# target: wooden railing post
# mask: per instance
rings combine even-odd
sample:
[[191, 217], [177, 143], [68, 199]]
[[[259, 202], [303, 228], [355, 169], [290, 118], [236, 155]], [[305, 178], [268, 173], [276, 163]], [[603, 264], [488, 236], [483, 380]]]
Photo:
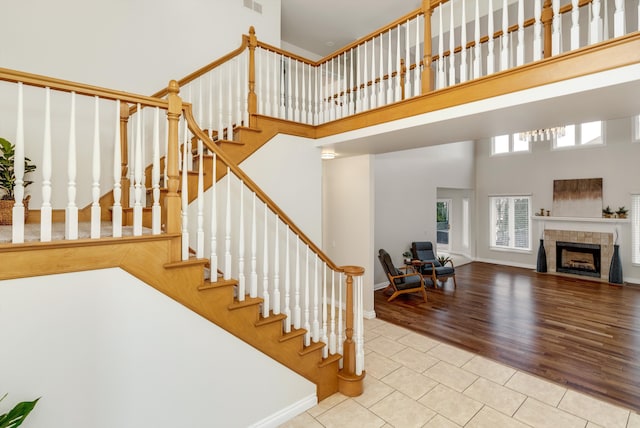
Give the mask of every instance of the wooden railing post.
[[179, 145], [179, 134], [178, 125], [180, 117], [182, 113], [182, 101], [179, 95], [179, 86], [177, 81], [173, 80], [169, 82], [168, 93], [168, 109], [167, 113], [168, 123], [168, 147], [166, 156], [168, 181], [167, 186], [168, 191], [163, 208], [163, 213], [162, 217], [165, 222], [165, 233], [180, 233], [181, 229], [181, 200], [178, 194], [179, 180], [178, 155]]
[[[364, 273], [364, 268], [357, 266], [344, 266], [342, 269], [346, 277], [346, 289], [345, 338], [343, 346], [343, 367], [338, 376], [338, 389], [342, 394], [352, 397], [361, 395], [363, 391], [363, 383], [365, 375], [364, 370], [359, 376], [356, 372], [356, 343], [353, 338], [354, 332], [354, 322], [355, 318], [354, 309], [354, 299], [353, 280], [354, 276], [362, 276]], [[362, 317], [362, 314], [357, 315]]]
[[121, 204], [123, 208], [128, 208], [130, 205], [129, 193], [130, 185], [130, 180], [128, 176], [128, 122], [130, 115], [129, 105], [125, 102], [120, 102], [120, 136], [121, 158]]
[[252, 25], [249, 30], [249, 77], [248, 106], [249, 128], [253, 125], [254, 118], [257, 113], [257, 96], [255, 90], [255, 78], [256, 74], [255, 65], [255, 50], [257, 46], [257, 39], [255, 35], [255, 30]]
[[423, 54], [422, 86], [421, 90], [423, 95], [434, 90], [433, 82], [432, 59], [432, 39], [431, 35], [432, 29], [432, 25], [431, 21], [433, 10], [431, 7], [431, 0], [423, 0], [422, 5], [422, 10], [424, 18]]
[[552, 23], [553, 19], [552, 0], [545, 0], [542, 11], [541, 22], [543, 23], [544, 33], [544, 40], [543, 57], [548, 58], [552, 56]]
[[405, 66], [405, 62], [404, 58], [401, 58], [400, 61], [400, 71], [399, 69], [400, 77], [401, 99], [402, 100], [406, 99], [405, 98], [405, 83], [407, 67]]

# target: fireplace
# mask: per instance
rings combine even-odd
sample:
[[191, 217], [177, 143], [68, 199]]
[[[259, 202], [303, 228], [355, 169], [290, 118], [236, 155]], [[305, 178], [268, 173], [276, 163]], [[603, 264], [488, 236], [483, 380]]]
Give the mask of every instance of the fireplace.
[[597, 244], [556, 241], [556, 271], [566, 273], [597, 277], [601, 277], [601, 246]]

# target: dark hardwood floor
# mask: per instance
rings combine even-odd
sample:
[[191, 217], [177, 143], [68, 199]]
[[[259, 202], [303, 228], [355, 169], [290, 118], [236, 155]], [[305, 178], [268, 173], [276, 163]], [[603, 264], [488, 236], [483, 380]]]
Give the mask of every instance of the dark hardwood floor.
[[419, 294], [401, 295], [389, 304], [382, 290], [375, 292], [375, 309], [377, 317], [462, 348], [576, 390], [640, 412], [640, 286], [628, 285], [622, 286], [549, 274], [542, 274], [526, 269], [475, 262], [456, 267], [457, 289], [453, 289], [453, 283], [450, 279], [443, 288], [428, 291], [429, 302], [425, 303]]

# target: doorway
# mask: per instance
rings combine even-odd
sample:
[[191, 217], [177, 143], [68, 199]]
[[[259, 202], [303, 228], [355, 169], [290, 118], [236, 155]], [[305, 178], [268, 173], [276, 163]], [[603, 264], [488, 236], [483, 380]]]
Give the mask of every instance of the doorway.
[[450, 199], [437, 199], [437, 210], [436, 215], [437, 225], [436, 229], [437, 235], [437, 250], [450, 251], [450, 240], [451, 226], [450, 219], [452, 200]]

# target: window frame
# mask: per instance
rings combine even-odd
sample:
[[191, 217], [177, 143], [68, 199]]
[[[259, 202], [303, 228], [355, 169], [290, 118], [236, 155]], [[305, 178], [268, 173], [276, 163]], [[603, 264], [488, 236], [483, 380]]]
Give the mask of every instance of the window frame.
[[[529, 253], [533, 252], [532, 235], [532, 198], [530, 194], [511, 194], [507, 195], [489, 195], [489, 247], [493, 250], [514, 252]], [[496, 241], [497, 233], [497, 224], [496, 199], [505, 199], [509, 199], [508, 223], [509, 227], [509, 245], [498, 245]], [[516, 238], [515, 203], [519, 199], [527, 199], [527, 211], [526, 215], [527, 227], [527, 236], [528, 248], [516, 246], [517, 239]]]
[[[558, 136], [551, 137], [551, 146], [552, 150], [568, 150], [584, 148], [602, 147], [606, 145], [605, 135], [605, 121], [601, 120], [580, 123], [568, 124], [564, 127], [574, 126], [575, 130], [574, 141], [572, 145], [562, 146], [558, 146]], [[596, 122], [600, 122], [600, 138], [601, 142], [597, 143], [577, 143], [581, 140], [583, 129], [583, 125]]]
[[[514, 133], [512, 134], [504, 134], [492, 137], [491, 140], [491, 156], [500, 156], [516, 154], [529, 153], [531, 152], [531, 141], [526, 141], [527, 145], [527, 150], [514, 150], [515, 144], [518, 137], [520, 133]], [[496, 138], [508, 136], [508, 150], [496, 153]]]

